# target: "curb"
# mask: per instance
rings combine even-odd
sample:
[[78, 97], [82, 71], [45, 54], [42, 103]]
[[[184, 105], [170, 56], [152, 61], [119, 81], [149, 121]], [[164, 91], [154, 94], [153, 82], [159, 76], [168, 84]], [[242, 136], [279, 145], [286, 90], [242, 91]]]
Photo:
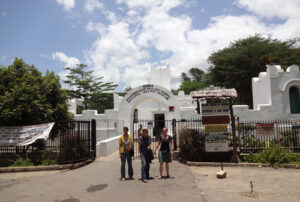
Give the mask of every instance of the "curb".
[[[253, 163], [231, 163], [223, 162], [223, 166], [232, 167], [270, 167], [272, 166], [267, 164]], [[188, 161], [185, 163], [189, 166], [210, 167], [221, 167], [221, 162], [194, 162]], [[280, 164], [280, 168], [285, 168], [300, 169], [300, 164]]]
[[23, 172], [40, 171], [44, 171], [59, 170], [76, 169], [84, 166], [94, 161], [89, 159], [85, 161], [73, 164], [58, 165], [48, 166], [38, 166], [20, 167], [7, 167], [1, 168], [0, 166], [0, 173], [4, 173], [19, 172]]

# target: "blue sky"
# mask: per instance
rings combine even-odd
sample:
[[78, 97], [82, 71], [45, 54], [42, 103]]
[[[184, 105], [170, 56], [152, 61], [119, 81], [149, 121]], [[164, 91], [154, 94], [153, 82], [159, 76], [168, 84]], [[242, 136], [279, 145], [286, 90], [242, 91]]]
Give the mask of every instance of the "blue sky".
[[66, 74], [64, 67], [82, 63], [86, 64], [95, 71], [95, 76], [103, 76], [106, 81], [113, 81], [119, 84], [118, 92], [127, 86], [135, 87], [148, 82], [151, 63], [159, 68], [170, 63], [172, 76], [172, 88], [178, 87], [180, 73], [186, 71], [191, 67], [197, 66], [205, 70], [208, 66], [207, 59], [211, 53], [225, 47], [232, 41], [259, 33], [283, 40], [300, 36], [300, 0], [204, 0], [93, 0], [17, 0], [0, 0], [0, 64], [6, 66], [12, 63], [14, 57], [22, 57], [26, 63], [33, 64], [41, 71], [53, 70], [63, 78]]

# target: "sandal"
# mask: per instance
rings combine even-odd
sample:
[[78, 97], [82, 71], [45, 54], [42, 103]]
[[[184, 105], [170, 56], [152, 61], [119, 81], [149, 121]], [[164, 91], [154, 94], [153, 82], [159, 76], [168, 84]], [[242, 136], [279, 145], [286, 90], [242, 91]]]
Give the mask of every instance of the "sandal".
[[170, 178], [170, 175], [167, 175], [166, 178]]
[[162, 176], [159, 176], [158, 179], [162, 179]]

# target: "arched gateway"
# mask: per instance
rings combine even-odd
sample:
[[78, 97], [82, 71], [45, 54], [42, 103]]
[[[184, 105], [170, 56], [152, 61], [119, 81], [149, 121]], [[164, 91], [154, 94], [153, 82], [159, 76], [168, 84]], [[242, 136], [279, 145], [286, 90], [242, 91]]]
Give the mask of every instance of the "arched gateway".
[[167, 107], [168, 111], [165, 117], [169, 120], [176, 119], [180, 119], [180, 108], [176, 101], [175, 96], [167, 89], [161, 86], [152, 84], [144, 85], [135, 88], [131, 90], [126, 94], [119, 105], [118, 118], [124, 120], [124, 125], [129, 127], [130, 131], [133, 131], [132, 125], [133, 121], [134, 111], [138, 105], [146, 101], [151, 100], [162, 104]]

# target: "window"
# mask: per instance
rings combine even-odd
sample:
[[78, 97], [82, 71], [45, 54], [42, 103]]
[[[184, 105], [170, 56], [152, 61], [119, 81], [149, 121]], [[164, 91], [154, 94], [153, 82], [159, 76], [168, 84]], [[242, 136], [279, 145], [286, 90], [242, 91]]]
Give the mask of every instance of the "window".
[[134, 123], [137, 123], [138, 121], [138, 109], [134, 109]]
[[289, 90], [290, 106], [290, 110], [291, 114], [299, 114], [300, 112], [300, 104], [299, 89], [294, 86], [292, 86]]

